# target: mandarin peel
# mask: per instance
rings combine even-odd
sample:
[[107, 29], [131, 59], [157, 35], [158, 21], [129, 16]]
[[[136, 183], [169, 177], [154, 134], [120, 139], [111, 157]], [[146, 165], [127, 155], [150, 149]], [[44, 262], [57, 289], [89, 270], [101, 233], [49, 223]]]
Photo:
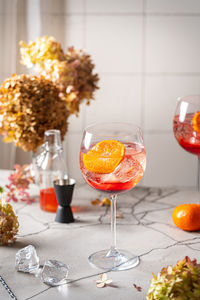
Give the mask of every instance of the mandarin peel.
[[115, 140], [105, 140], [98, 143], [90, 150], [85, 154], [83, 154], [83, 162], [86, 169], [92, 172], [105, 174], [112, 173], [122, 160], [125, 154], [125, 149], [124, 145], [120, 142]]
[[200, 133], [200, 112], [196, 112], [192, 120], [192, 125], [194, 130], [198, 133]]
[[187, 231], [196, 231], [200, 230], [200, 204], [183, 204], [178, 206], [173, 210], [172, 217], [174, 224], [181, 229]]

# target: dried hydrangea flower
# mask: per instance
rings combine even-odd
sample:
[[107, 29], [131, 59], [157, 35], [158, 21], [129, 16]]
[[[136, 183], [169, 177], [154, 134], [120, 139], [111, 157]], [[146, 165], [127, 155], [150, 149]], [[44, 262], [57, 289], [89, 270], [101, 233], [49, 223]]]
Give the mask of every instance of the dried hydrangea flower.
[[186, 256], [183, 261], [178, 261], [176, 265], [172, 267], [173, 266], [168, 266], [162, 269], [160, 273], [156, 277], [153, 273], [153, 275], [146, 299], [149, 300], [175, 299], [188, 300], [186, 299], [196, 300], [200, 299], [200, 267], [195, 258], [192, 262], [189, 257]]
[[29, 67], [35, 66], [37, 71], [46, 78], [52, 80], [59, 90], [59, 96], [66, 102], [67, 108], [70, 113], [78, 114], [80, 105], [85, 99], [89, 105], [90, 99], [94, 99], [94, 92], [98, 88], [97, 84], [99, 79], [97, 74], [93, 74], [94, 66], [90, 56], [81, 50], [76, 50], [72, 47], [68, 48], [68, 52], [65, 55], [62, 49], [60, 43], [57, 42], [55, 38], [47, 36], [43, 36], [45, 37], [37, 38], [35, 42], [30, 42], [28, 45], [24, 42], [20, 42], [21, 48], [21, 63]]
[[14, 142], [19, 147], [26, 151], [35, 151], [43, 142], [45, 131], [51, 129], [57, 129], [61, 131], [61, 138], [64, 139], [64, 136], [67, 130], [67, 119], [69, 115], [65, 104], [58, 95], [58, 90], [52, 82], [43, 77], [39, 77], [31, 75], [14, 75], [12, 77], [5, 80], [0, 87], [0, 134], [4, 134], [4, 142]]
[[3, 203], [3, 201], [0, 201], [0, 245], [6, 245], [10, 243], [13, 243], [16, 239], [16, 233], [17, 235], [19, 225], [17, 216], [15, 214], [12, 207], [9, 203]]
[[30, 183], [34, 183], [34, 179], [31, 173], [30, 165], [25, 165], [21, 166], [17, 164], [14, 167], [15, 171], [9, 175], [8, 179], [10, 182], [6, 185], [6, 189], [8, 189], [4, 192], [6, 193], [7, 201], [12, 201], [16, 202], [19, 200], [25, 202], [29, 204], [35, 201], [36, 200], [32, 197], [31, 197], [28, 191]]
[[57, 42], [55, 38], [47, 36], [43, 37], [38, 38], [34, 41], [29, 43], [29, 45], [22, 41], [20, 42], [21, 48], [20, 50], [21, 54], [22, 63], [26, 65], [27, 67], [31, 67], [36, 64], [38, 64], [39, 69], [44, 63], [45, 65], [45, 61], [50, 60], [64, 60], [65, 56], [60, 44], [60, 43]]
[[104, 273], [100, 275], [100, 280], [96, 280], [95, 283], [96, 281], [96, 285], [98, 288], [102, 288], [106, 286], [107, 285], [111, 284], [113, 281], [112, 279], [107, 279], [107, 275], [108, 274]]

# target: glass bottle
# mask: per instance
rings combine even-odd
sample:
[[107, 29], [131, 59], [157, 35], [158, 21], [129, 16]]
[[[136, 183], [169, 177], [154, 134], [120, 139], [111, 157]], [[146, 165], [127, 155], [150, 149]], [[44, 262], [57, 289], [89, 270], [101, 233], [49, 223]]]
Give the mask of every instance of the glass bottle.
[[56, 196], [53, 185], [53, 181], [57, 179], [61, 180], [65, 179], [66, 181], [68, 178], [68, 174], [66, 165], [63, 156], [63, 151], [61, 142], [60, 131], [58, 130], [49, 130], [45, 131], [44, 144], [42, 145], [42, 149], [41, 153], [37, 156], [36, 161], [38, 172], [38, 177], [40, 193], [40, 209], [51, 212], [56, 212], [58, 205], [56, 198]]

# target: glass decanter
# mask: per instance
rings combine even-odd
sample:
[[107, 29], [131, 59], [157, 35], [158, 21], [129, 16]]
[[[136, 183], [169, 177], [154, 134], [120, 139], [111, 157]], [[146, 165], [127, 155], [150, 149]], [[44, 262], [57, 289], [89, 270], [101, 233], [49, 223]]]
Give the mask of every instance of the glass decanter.
[[51, 212], [56, 212], [58, 205], [56, 198], [56, 195], [54, 190], [53, 181], [56, 180], [68, 180], [68, 174], [66, 164], [63, 157], [63, 151], [60, 134], [60, 130], [49, 130], [45, 132], [44, 143], [41, 148], [41, 152], [35, 159], [37, 167], [38, 179], [39, 186], [40, 192], [40, 209]]

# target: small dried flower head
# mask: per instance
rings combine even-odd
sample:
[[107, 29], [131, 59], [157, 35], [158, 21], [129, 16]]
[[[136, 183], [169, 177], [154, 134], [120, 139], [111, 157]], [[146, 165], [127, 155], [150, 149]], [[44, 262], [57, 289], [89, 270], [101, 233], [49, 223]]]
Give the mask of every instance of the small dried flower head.
[[58, 43], [54, 37], [45, 36], [43, 37], [38, 38], [34, 41], [29, 43], [29, 45], [22, 41], [20, 43], [21, 48], [20, 48], [22, 63], [29, 67], [31, 67], [36, 64], [42, 65], [45, 64], [45, 61], [52, 60], [63, 60], [64, 58], [64, 54], [62, 49], [60, 43]]
[[2, 203], [2, 201], [0, 201], [0, 245], [6, 245], [10, 243], [13, 243], [16, 239], [16, 233], [17, 235], [19, 225], [17, 216], [15, 214], [12, 207], [9, 203]]
[[107, 285], [111, 284], [113, 281], [112, 279], [107, 279], [107, 275], [108, 274], [104, 273], [100, 275], [100, 280], [96, 280], [95, 283], [96, 281], [96, 285], [98, 288], [102, 288], [106, 286]]
[[39, 74], [50, 80], [55, 84], [59, 91], [59, 96], [65, 101], [69, 114], [78, 113], [80, 104], [85, 100], [88, 105], [91, 99], [94, 99], [94, 92], [98, 88], [97, 84], [99, 79], [97, 74], [93, 73], [95, 65], [93, 64], [90, 56], [81, 50], [76, 50], [72, 47], [68, 48], [68, 52], [65, 54], [62, 49], [60, 43], [57, 42], [55, 38], [47, 36], [37, 38], [35, 42], [30, 42], [28, 45], [24, 42], [20, 42], [21, 50], [21, 63], [29, 67], [35, 66], [35, 67]]
[[15, 171], [8, 176], [9, 184], [6, 185], [7, 190], [6, 191], [7, 201], [12, 201], [16, 202], [19, 200], [25, 202], [29, 204], [35, 201], [36, 200], [32, 197], [31, 197], [28, 191], [30, 183], [34, 183], [34, 179], [31, 173], [31, 166], [29, 165], [25, 165], [21, 166], [16, 164], [14, 167]]
[[175, 299], [188, 300], [186, 299], [196, 300], [200, 299], [200, 267], [195, 258], [192, 262], [189, 257], [186, 256], [183, 260], [177, 262], [176, 266], [168, 266], [164, 268], [159, 272], [157, 276], [153, 275], [146, 299], [151, 300], [171, 299]]
[[61, 131], [62, 140], [67, 130], [67, 119], [69, 115], [65, 104], [58, 95], [58, 90], [52, 82], [44, 78], [30, 75], [13, 75], [12, 77], [5, 80], [0, 87], [0, 134], [5, 135], [4, 142], [14, 142], [19, 147], [26, 151], [35, 150], [43, 143], [44, 135], [44, 131], [51, 129], [57, 129]]

